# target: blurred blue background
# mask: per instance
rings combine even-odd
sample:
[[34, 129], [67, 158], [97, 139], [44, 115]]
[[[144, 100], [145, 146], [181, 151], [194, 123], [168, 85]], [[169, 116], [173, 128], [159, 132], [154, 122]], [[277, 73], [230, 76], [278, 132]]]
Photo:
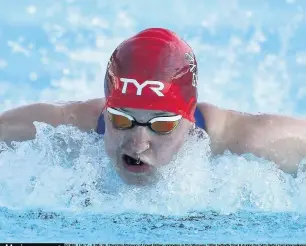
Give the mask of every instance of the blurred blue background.
[[305, 115], [306, 77], [306, 29], [305, 14], [306, 0], [252, 0], [248, 1], [236, 0], [152, 1], [68, 0], [38, 0], [8, 1], [0, 0], [0, 112], [15, 106], [36, 101], [46, 101], [51, 102], [71, 100], [84, 100], [90, 98], [103, 96], [103, 75], [110, 55], [116, 46], [126, 38], [147, 27], [164, 27], [175, 31], [187, 41], [193, 48], [199, 63], [199, 84], [200, 100], [215, 104], [222, 107], [251, 112], [266, 112]]

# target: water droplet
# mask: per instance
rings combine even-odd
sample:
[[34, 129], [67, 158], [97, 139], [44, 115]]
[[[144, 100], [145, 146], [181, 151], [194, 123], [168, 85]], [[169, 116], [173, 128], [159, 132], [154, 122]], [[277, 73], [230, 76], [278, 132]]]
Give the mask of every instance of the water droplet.
[[32, 81], [36, 81], [38, 77], [37, 73], [33, 72], [32, 71], [29, 75], [29, 79]]
[[35, 14], [37, 11], [37, 9], [35, 5], [29, 5], [27, 8], [27, 12], [30, 14]]

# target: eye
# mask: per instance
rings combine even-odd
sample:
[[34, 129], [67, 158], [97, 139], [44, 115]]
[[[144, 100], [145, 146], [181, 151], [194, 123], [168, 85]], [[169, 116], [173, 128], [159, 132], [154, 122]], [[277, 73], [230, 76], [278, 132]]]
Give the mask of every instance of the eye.
[[151, 127], [154, 131], [162, 133], [166, 133], [172, 131], [177, 126], [179, 121], [155, 121], [155, 122], [151, 124]]
[[108, 115], [110, 120], [116, 128], [128, 128], [132, 126], [132, 121], [128, 118], [125, 116], [116, 114], [109, 112], [108, 111]]

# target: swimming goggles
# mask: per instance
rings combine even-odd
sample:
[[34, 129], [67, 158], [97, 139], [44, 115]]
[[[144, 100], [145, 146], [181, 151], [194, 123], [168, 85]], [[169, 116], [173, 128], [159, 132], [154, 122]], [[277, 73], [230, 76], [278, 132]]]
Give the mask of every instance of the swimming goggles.
[[169, 116], [155, 117], [150, 120], [146, 123], [142, 123], [135, 120], [132, 116], [120, 111], [113, 108], [107, 107], [108, 116], [114, 127], [115, 128], [121, 130], [125, 130], [130, 129], [136, 126], [140, 126], [149, 127], [149, 129], [158, 134], [168, 134], [172, 132], [178, 125], [182, 117], [181, 115]]

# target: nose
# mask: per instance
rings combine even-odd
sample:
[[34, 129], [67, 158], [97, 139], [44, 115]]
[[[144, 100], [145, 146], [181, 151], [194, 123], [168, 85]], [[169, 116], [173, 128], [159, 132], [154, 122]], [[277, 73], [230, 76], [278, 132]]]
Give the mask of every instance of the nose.
[[150, 148], [150, 136], [147, 127], [139, 126], [137, 126], [132, 129], [132, 133], [129, 139], [126, 143], [126, 148], [133, 152], [137, 154], [140, 154], [146, 151], [146, 150]]

